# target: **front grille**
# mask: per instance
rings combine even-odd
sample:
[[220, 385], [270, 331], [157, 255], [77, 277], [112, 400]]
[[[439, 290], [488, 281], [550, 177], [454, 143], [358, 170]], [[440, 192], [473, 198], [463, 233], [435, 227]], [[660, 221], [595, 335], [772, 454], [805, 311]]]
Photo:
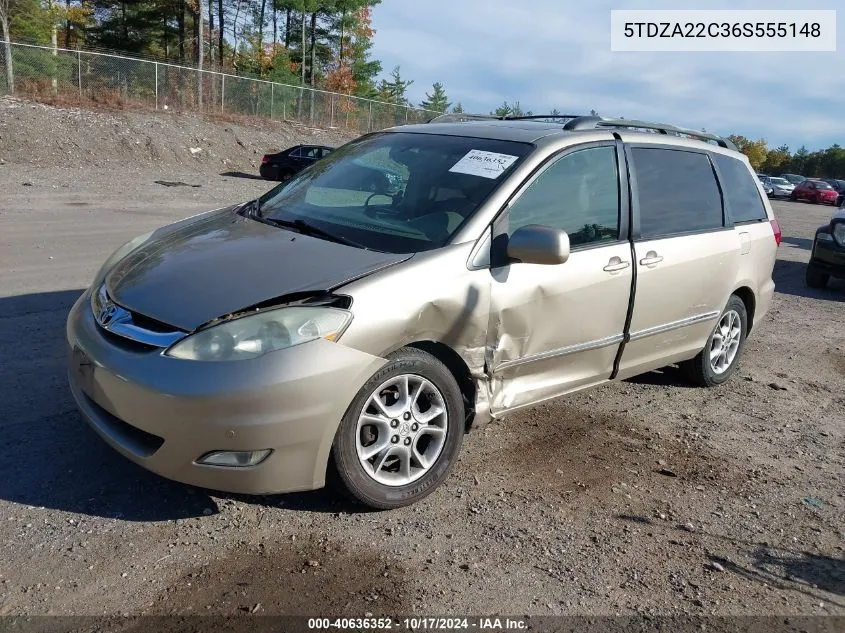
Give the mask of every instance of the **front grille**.
[[112, 335], [127, 339], [151, 349], [158, 348], [167, 348], [186, 336], [185, 332], [146, 316], [124, 308], [111, 299], [104, 283], [92, 296], [91, 307], [95, 320], [102, 330]]
[[139, 457], [147, 458], [153, 455], [164, 443], [164, 439], [160, 437], [137, 428], [110, 413], [100, 406], [83, 392], [81, 395], [96, 414], [95, 422], [105, 432], [122, 446]]

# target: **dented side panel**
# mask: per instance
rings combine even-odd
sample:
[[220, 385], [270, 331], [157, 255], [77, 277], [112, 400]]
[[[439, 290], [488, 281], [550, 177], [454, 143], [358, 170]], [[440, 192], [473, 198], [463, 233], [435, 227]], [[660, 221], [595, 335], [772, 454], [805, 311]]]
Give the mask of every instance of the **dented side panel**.
[[573, 252], [566, 263], [557, 265], [512, 264], [492, 271], [490, 322], [488, 328], [488, 366], [492, 368], [491, 407], [493, 414], [556, 396], [610, 379], [617, 350], [622, 340], [631, 287], [631, 266], [614, 272], [603, 270], [612, 261], [631, 262], [630, 245], [625, 242], [602, 247]]
[[352, 296], [354, 319], [341, 340], [346, 345], [382, 357], [411, 342], [430, 341], [446, 344], [463, 359], [473, 376], [484, 381], [486, 331], [490, 305], [490, 270], [469, 270], [466, 264], [474, 244], [462, 243], [427, 253], [420, 253], [402, 265], [384, 270], [343, 287], [338, 292]]

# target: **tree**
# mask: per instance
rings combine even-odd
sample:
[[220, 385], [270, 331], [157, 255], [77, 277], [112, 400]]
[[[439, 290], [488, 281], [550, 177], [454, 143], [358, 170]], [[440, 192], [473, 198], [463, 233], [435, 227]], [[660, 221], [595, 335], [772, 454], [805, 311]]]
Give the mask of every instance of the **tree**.
[[9, 15], [12, 8], [12, 0], [0, 0], [0, 27], [3, 29], [1, 34], [5, 42], [4, 49], [7, 91], [11, 93], [14, 93], [14, 78], [12, 62], [12, 53], [10, 41], [11, 39]]
[[741, 135], [732, 135], [727, 137], [737, 146], [738, 150], [747, 156], [752, 167], [755, 171], [759, 171], [766, 159], [768, 152], [767, 143], [764, 138], [756, 141], [752, 141]]
[[455, 113], [464, 113], [464, 109], [462, 105], [463, 104], [459, 102], [453, 107], [452, 112]]
[[378, 91], [379, 99], [391, 103], [398, 105], [408, 105], [408, 101], [406, 95], [408, 87], [413, 84], [413, 80], [403, 80], [401, 76], [400, 67], [396, 65], [391, 74], [390, 79], [382, 79]]
[[504, 101], [502, 105], [495, 109], [491, 114], [499, 117], [506, 117], [511, 116], [513, 112], [513, 108], [509, 105], [507, 101]]
[[433, 85], [431, 94], [426, 93], [426, 99], [419, 104], [422, 109], [438, 112], [446, 112], [451, 105], [451, 104], [448, 100], [446, 92], [443, 86], [440, 82], [435, 82]]

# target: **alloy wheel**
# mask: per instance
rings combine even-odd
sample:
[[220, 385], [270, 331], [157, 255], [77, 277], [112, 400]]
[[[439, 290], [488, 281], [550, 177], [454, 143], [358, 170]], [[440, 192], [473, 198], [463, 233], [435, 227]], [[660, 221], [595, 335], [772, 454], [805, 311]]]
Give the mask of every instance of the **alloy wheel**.
[[389, 486], [402, 486], [415, 481], [427, 473], [435, 464], [446, 442], [448, 427], [447, 409], [443, 395], [432, 382], [416, 374], [403, 374], [391, 378], [379, 385], [367, 399], [359, 416], [356, 431], [356, 447], [358, 458], [365, 472], [378, 483]]
[[723, 314], [714, 332], [711, 342], [709, 354], [711, 368], [715, 374], [722, 374], [730, 368], [736, 357], [740, 345], [742, 329], [742, 322], [738, 313], [732, 309]]

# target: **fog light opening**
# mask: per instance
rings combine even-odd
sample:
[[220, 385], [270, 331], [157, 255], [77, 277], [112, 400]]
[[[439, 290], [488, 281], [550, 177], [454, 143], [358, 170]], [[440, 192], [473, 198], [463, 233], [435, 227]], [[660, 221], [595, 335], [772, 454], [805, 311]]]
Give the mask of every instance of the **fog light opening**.
[[261, 449], [263, 450], [245, 451], [213, 451], [205, 454], [197, 460], [198, 464], [237, 468], [256, 466], [266, 459], [272, 451], [272, 449]]

